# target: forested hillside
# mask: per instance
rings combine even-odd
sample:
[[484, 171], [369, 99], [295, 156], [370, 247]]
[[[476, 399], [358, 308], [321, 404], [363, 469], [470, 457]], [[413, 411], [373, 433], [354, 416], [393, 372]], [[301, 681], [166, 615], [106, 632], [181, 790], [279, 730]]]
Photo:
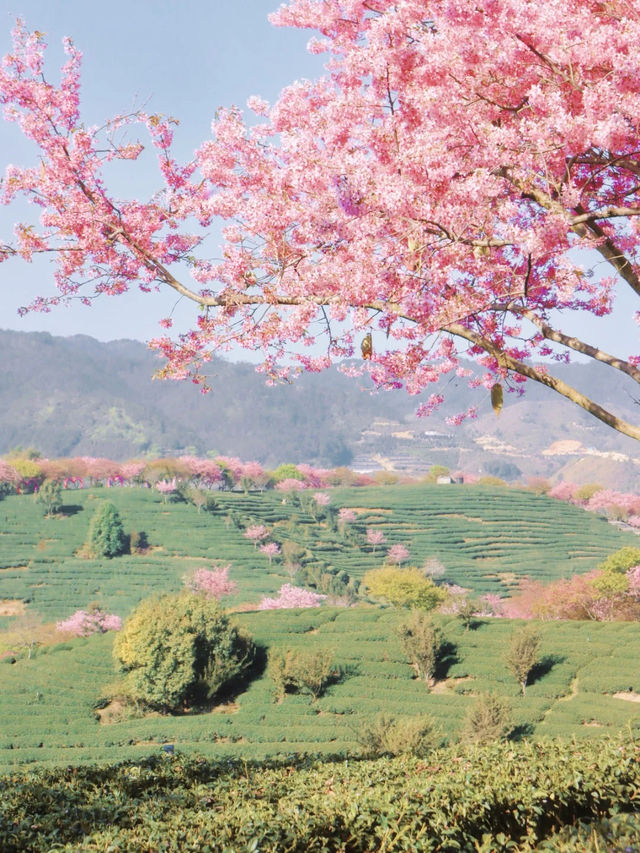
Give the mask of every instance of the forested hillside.
[[[251, 364], [213, 360], [208, 373], [213, 392], [203, 396], [191, 384], [151, 380], [160, 363], [143, 343], [127, 340], [102, 343], [86, 336], [54, 337], [48, 334], [0, 331], [0, 454], [18, 445], [35, 447], [48, 456], [92, 455], [123, 459], [139, 456], [214, 451], [275, 466], [284, 461], [304, 461], [330, 466], [349, 464], [361, 469], [387, 467], [420, 473], [434, 464], [508, 477], [557, 475], [568, 466], [565, 478], [578, 482], [596, 481], [619, 488], [635, 489], [640, 482], [633, 456], [640, 456], [633, 441], [612, 431], [547, 389], [528, 383], [524, 397], [506, 393], [504, 407], [498, 419], [492, 410], [487, 390], [469, 390], [466, 380], [454, 378], [433, 387], [436, 392], [447, 386], [447, 402], [441, 411], [429, 418], [417, 420], [413, 414], [423, 398], [396, 391], [373, 393], [369, 379], [349, 379], [336, 370], [302, 376], [292, 385], [268, 386]], [[605, 403], [615, 403], [634, 419], [637, 403], [597, 365], [573, 365], [557, 369], [570, 384], [588, 384], [591, 395]], [[445, 418], [476, 404], [479, 418], [452, 428]]]

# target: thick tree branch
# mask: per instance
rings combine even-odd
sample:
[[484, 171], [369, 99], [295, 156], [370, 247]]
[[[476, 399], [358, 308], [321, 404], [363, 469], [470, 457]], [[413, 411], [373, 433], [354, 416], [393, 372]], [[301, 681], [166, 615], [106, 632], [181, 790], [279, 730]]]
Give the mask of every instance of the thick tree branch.
[[480, 347], [495, 358], [500, 366], [527, 377], [552, 389], [572, 402], [586, 410], [590, 414], [616, 430], [635, 439], [640, 441], [640, 427], [633, 425], [614, 415], [568, 384], [554, 376], [540, 371], [534, 367], [526, 364], [506, 354], [489, 340], [459, 324], [455, 323], [443, 328], [443, 331], [455, 336], [464, 338], [475, 345]]
[[629, 362], [616, 357], [582, 341], [574, 336], [567, 335], [553, 328], [531, 311], [513, 306], [508, 306], [508, 310], [526, 318], [538, 328], [546, 339], [556, 342], [608, 365], [624, 373], [640, 384], [640, 370]]

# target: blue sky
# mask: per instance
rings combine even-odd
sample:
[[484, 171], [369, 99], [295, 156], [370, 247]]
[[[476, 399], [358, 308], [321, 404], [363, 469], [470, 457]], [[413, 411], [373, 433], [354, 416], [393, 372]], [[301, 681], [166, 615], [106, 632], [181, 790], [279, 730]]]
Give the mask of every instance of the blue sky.
[[[273, 102], [282, 88], [295, 79], [320, 75], [323, 61], [305, 51], [310, 33], [273, 27], [266, 18], [278, 5], [278, 0], [113, 0], [105, 3], [92, 0], [0, 0], [0, 52], [4, 55], [11, 47], [10, 32], [17, 17], [23, 18], [28, 28], [45, 32], [48, 45], [48, 76], [55, 80], [63, 57], [61, 39], [69, 35], [83, 54], [82, 93], [83, 118], [86, 124], [100, 124], [108, 117], [144, 105], [147, 110], [179, 118], [175, 149], [179, 159], [188, 160], [193, 151], [210, 135], [210, 123], [218, 106], [234, 104], [244, 108], [248, 97], [256, 93]], [[0, 264], [0, 328], [47, 331], [63, 335], [82, 333], [104, 340], [128, 337], [146, 340], [159, 333], [158, 321], [172, 310], [177, 328], [185, 329], [194, 315], [193, 303], [176, 304], [175, 294], [159, 295], [130, 294], [103, 300], [92, 308], [79, 305], [58, 309], [47, 315], [17, 316], [17, 308], [35, 296], [54, 292], [49, 263], [26, 265], [18, 259]], [[1, 172], [7, 163], [28, 164], [30, 151], [16, 128], [0, 121]], [[16, 211], [0, 208], [0, 237], [9, 236]], [[147, 173], [134, 179], [148, 182], [149, 193], [160, 184], [151, 165]]]
[[[10, 31], [17, 16], [23, 18], [29, 28], [45, 31], [49, 49], [49, 73], [54, 80], [62, 58], [61, 39], [68, 34], [83, 53], [83, 116], [86, 124], [99, 124], [109, 116], [145, 105], [147, 109], [180, 118], [175, 150], [179, 158], [186, 160], [209, 134], [211, 120], [218, 106], [235, 104], [244, 107], [249, 96], [256, 93], [273, 102], [283, 86], [299, 78], [316, 76], [322, 72], [322, 58], [305, 52], [310, 33], [270, 26], [266, 16], [278, 6], [278, 0], [113, 0], [106, 3], [93, 0], [0, 0], [0, 50], [4, 55], [10, 47]], [[76, 305], [44, 315], [17, 316], [17, 308], [35, 296], [53, 293], [51, 267], [46, 263], [27, 265], [18, 260], [0, 264], [0, 327], [65, 335], [84, 333], [105, 340], [127, 337], [147, 340], [159, 333], [158, 320], [172, 312], [176, 330], [187, 329], [194, 316], [193, 305], [185, 300], [176, 304], [175, 293], [146, 295], [135, 293], [103, 300], [92, 308]], [[619, 355], [638, 353], [638, 328], [632, 318], [637, 307], [634, 295], [625, 286], [615, 314], [604, 320], [592, 317], [564, 318], [564, 329]], [[8, 162], [30, 163], [29, 151], [16, 128], [0, 122], [1, 171]], [[147, 196], [157, 185], [154, 169], [140, 173], [134, 164], [132, 188]], [[0, 208], [0, 236], [9, 235], [15, 211]]]

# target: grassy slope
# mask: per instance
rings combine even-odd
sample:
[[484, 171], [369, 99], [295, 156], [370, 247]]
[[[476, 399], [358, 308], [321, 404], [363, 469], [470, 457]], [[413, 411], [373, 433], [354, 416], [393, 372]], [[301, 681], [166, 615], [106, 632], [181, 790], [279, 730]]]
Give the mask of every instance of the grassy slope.
[[[346, 610], [325, 608], [303, 611], [248, 613], [239, 616], [264, 648], [329, 646], [348, 675], [315, 704], [307, 696], [290, 696], [276, 706], [268, 678], [260, 674], [233, 697], [228, 707], [207, 715], [124, 720], [107, 725], [98, 724], [93, 705], [114, 678], [109, 634], [39, 650], [33, 659], [0, 664], [0, 768], [23, 763], [76, 763], [137, 757], [157, 752], [162, 742], [175, 742], [181, 750], [215, 756], [260, 756], [303, 751], [324, 754], [354, 752], [358, 724], [378, 712], [434, 715], [444, 737], [454, 739], [475, 694], [488, 689], [513, 697], [515, 721], [521, 733], [591, 735], [620, 728], [640, 718], [640, 705], [612, 697], [613, 693], [631, 688], [640, 693], [638, 625], [543, 624], [545, 663], [524, 700], [502, 661], [513, 623], [493, 620], [466, 634], [454, 620], [441, 619], [454, 653], [443, 667], [438, 691], [428, 695], [404, 660], [393, 628], [402, 614], [390, 609], [359, 607]], [[548, 578], [592, 567], [606, 554], [635, 540], [581, 510], [523, 492], [497, 489], [423, 486], [332, 491], [333, 505], [357, 508], [359, 534], [348, 542], [278, 495], [220, 495], [221, 512], [211, 517], [183, 504], [163, 504], [155, 493], [136, 489], [67, 493], [80, 509], [65, 519], [44, 519], [31, 498], [10, 498], [0, 505], [0, 598], [29, 599], [28, 608], [48, 619], [61, 618], [94, 600], [123, 616], [145, 595], [180, 588], [183, 573], [194, 566], [231, 561], [239, 588], [236, 605], [274, 592], [288, 579], [276, 565], [270, 571], [266, 560], [225, 517], [231, 508], [246, 524], [250, 519], [272, 525], [282, 539], [292, 535], [308, 548], [310, 559], [323, 560], [358, 576], [381, 560], [359, 545], [368, 526], [382, 526], [390, 542], [406, 542], [417, 562], [436, 555], [447, 565], [447, 579], [484, 591], [505, 591], [513, 572]], [[104, 495], [116, 501], [128, 530], [145, 530], [154, 548], [149, 554], [101, 561], [82, 560], [72, 555], [85, 541], [92, 510]]]
[[[153, 593], [179, 589], [183, 574], [198, 566], [232, 562], [232, 575], [240, 587], [231, 605], [258, 601], [264, 594], [274, 594], [289, 578], [277, 564], [270, 569], [266, 560], [227, 518], [231, 511], [241, 524], [265, 523], [279, 540], [294, 539], [307, 549], [309, 559], [342, 568], [357, 578], [381, 562], [382, 549], [373, 554], [363, 535], [368, 526], [383, 529], [389, 545], [399, 541], [409, 547], [413, 564], [421, 565], [426, 558], [438, 557], [448, 569], [444, 580], [472, 588], [477, 592], [507, 594], [518, 576], [526, 574], [545, 581], [592, 569], [608, 554], [625, 545], [637, 545], [637, 538], [578, 508], [521, 490], [472, 486], [398, 486], [387, 488], [337, 489], [331, 492], [334, 507], [354, 507], [359, 514], [349, 539], [324, 525], [315, 523], [309, 512], [276, 493], [253, 495], [220, 494], [220, 511], [214, 515], [198, 514], [191, 505], [164, 503], [156, 493], [141, 489], [102, 489], [64, 493], [71, 515], [46, 520], [31, 497], [11, 497], [0, 503], [0, 599], [27, 600], [29, 610], [48, 621], [62, 618], [94, 601], [106, 609], [125, 617], [139, 600]], [[117, 503], [127, 531], [145, 531], [152, 546], [150, 553], [108, 560], [86, 560], [73, 556], [86, 540], [91, 517], [98, 503], [106, 498]], [[9, 623], [0, 616], [0, 630]]]
[[613, 697], [613, 693], [631, 688], [640, 694], [640, 636], [636, 624], [542, 623], [544, 664], [523, 699], [504, 663], [504, 651], [515, 625], [505, 620], [488, 620], [474, 631], [465, 632], [455, 620], [440, 620], [453, 653], [441, 668], [438, 689], [430, 694], [405, 661], [393, 628], [403, 615], [391, 609], [358, 608], [352, 609], [319, 608], [315, 610], [243, 614], [240, 618], [263, 647], [305, 649], [327, 647], [334, 650], [336, 659], [347, 675], [315, 703], [307, 695], [290, 695], [276, 705], [269, 677], [259, 672], [211, 713], [177, 717], [153, 715], [142, 719], [125, 719], [105, 725], [97, 721], [94, 704], [114, 677], [111, 655], [112, 636], [107, 634], [43, 649], [33, 659], [0, 665], [0, 769], [23, 763], [76, 763], [137, 758], [158, 752], [162, 743], [173, 742], [180, 751], [200, 753], [210, 758], [247, 756], [252, 759], [297, 752], [341, 755], [358, 753], [357, 734], [362, 722], [381, 712], [401, 715], [432, 714], [444, 739], [455, 740], [465, 714], [479, 692], [488, 690], [510, 697], [516, 726], [521, 734], [593, 736], [640, 724], [640, 704]]

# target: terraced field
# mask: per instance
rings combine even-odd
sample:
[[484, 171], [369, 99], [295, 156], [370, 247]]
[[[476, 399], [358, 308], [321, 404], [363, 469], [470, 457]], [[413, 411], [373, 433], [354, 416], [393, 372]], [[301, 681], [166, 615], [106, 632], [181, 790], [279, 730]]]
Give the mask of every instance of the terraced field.
[[[75, 764], [98, 760], [116, 761], [157, 753], [164, 743], [212, 757], [247, 756], [252, 758], [302, 752], [323, 755], [357, 755], [361, 724], [381, 712], [400, 715], [431, 714], [444, 742], [456, 740], [467, 711], [479, 693], [487, 690], [505, 695], [512, 701], [516, 735], [593, 735], [638, 725], [640, 684], [640, 635], [637, 624], [543, 623], [543, 662], [524, 699], [503, 660], [514, 623], [490, 619], [466, 633], [456, 620], [439, 616], [449, 649], [440, 666], [436, 688], [428, 693], [404, 658], [395, 630], [403, 612], [365, 603], [349, 608], [324, 607], [299, 611], [238, 612], [236, 618], [250, 630], [262, 650], [256, 670], [210, 713], [137, 718], [125, 715], [117, 703], [101, 708], [115, 678], [109, 634], [36, 648], [30, 660], [25, 649], [0, 662], [0, 769], [37, 763]], [[220, 494], [215, 514], [199, 513], [187, 503], [166, 503], [151, 490], [120, 488], [67, 493], [67, 516], [46, 520], [31, 497], [10, 497], [0, 504], [0, 598], [6, 615], [0, 617], [0, 653], [30, 630], [23, 617], [58, 620], [93, 602], [124, 617], [148, 594], [180, 589], [183, 576], [195, 567], [229, 563], [239, 590], [230, 602], [235, 611], [250, 611], [263, 595], [273, 595], [290, 576], [281, 563], [270, 563], [243, 535], [248, 524], [266, 524], [273, 542], [297, 541], [306, 566], [343, 569], [356, 578], [383, 561], [384, 548], [366, 545], [366, 529], [382, 529], [389, 544], [405, 543], [415, 564], [437, 557], [447, 569], [443, 579], [484, 592], [504, 594], [523, 573], [544, 580], [589, 570], [611, 552], [638, 541], [590, 513], [523, 491], [484, 487], [398, 486], [390, 488], [335, 489], [331, 491], [332, 506], [354, 508], [357, 521], [344, 529], [304, 501], [279, 494]], [[270, 651], [286, 649], [331, 649], [343, 675], [317, 702], [307, 695], [290, 695], [278, 704], [264, 665]], [[117, 503], [127, 531], [145, 531], [151, 547], [144, 553], [100, 561], [80, 558], [94, 509], [105, 496]]]
[[[65, 493], [69, 515], [46, 520], [30, 496], [11, 496], [0, 504], [0, 600], [25, 601], [29, 611], [48, 621], [63, 618], [93, 602], [124, 618], [139, 601], [153, 592], [178, 590], [186, 573], [199, 566], [230, 562], [238, 590], [230, 605], [239, 607], [276, 593], [280, 586], [292, 579], [277, 561], [273, 565], [242, 535], [249, 523], [265, 524], [279, 543], [294, 539], [304, 550], [306, 566], [343, 569], [356, 579], [381, 563], [385, 548], [367, 546], [365, 534], [368, 527], [383, 531], [388, 546], [399, 542], [409, 547], [411, 564], [420, 565], [428, 558], [438, 558], [447, 570], [442, 580], [471, 588], [477, 592], [507, 595], [523, 574], [545, 581], [592, 569], [606, 556], [624, 545], [638, 545], [636, 535], [619, 531], [603, 519], [567, 504], [521, 490], [476, 486], [417, 486], [331, 490], [332, 507], [353, 507], [358, 519], [341, 532], [335, 522], [317, 521], [306, 505], [299, 506], [295, 497], [272, 492], [247, 495], [221, 493], [216, 514], [199, 513], [187, 503], [164, 503], [158, 493], [140, 488], [100, 489]], [[96, 506], [106, 497], [117, 505], [127, 531], [145, 531], [151, 546], [147, 553], [108, 560], [88, 560], [75, 556], [87, 539], [90, 520]], [[11, 618], [0, 613], [0, 631], [10, 626]]]
[[316, 701], [306, 694], [289, 695], [276, 703], [273, 682], [259, 665], [247, 682], [239, 685], [211, 712], [178, 716], [151, 715], [144, 718], [119, 716], [117, 703], [101, 710], [99, 701], [114, 680], [110, 633], [41, 649], [33, 658], [0, 664], [0, 772], [25, 764], [77, 764], [98, 761], [116, 762], [160, 753], [163, 744], [172, 743], [179, 752], [200, 754], [210, 758], [245, 757], [252, 760], [277, 755], [297, 753], [346, 756], [359, 754], [358, 731], [380, 712], [397, 716], [432, 715], [443, 742], [455, 742], [465, 715], [480, 692], [487, 690], [510, 698], [516, 735], [538, 737], [555, 735], [585, 737], [614, 732], [629, 726], [640, 734], [640, 702], [628, 700], [640, 698], [640, 634], [637, 624], [543, 623], [543, 663], [523, 698], [503, 659], [514, 624], [506, 620], [488, 620], [474, 631], [465, 632], [456, 620], [440, 618], [450, 652], [440, 665], [438, 684], [430, 693], [405, 660], [395, 629], [403, 614], [395, 609], [362, 607], [248, 613], [238, 617], [262, 647], [264, 656], [277, 649], [331, 649], [344, 675]]

